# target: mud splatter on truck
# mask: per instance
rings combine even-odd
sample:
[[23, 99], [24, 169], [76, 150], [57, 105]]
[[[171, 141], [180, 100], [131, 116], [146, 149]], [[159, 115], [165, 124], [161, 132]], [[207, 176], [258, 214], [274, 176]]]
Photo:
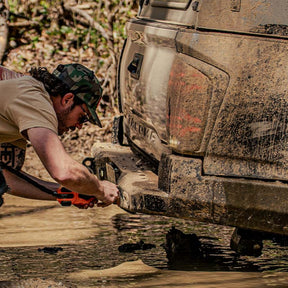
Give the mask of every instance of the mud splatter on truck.
[[[118, 78], [120, 108], [123, 116], [116, 120], [118, 144], [107, 148], [101, 146], [101, 155], [95, 154], [95, 162], [103, 175], [109, 178], [114, 169], [107, 173], [108, 167], [117, 167], [118, 174], [117, 181], [123, 193], [121, 206], [129, 211], [163, 215], [233, 226], [243, 229], [249, 234], [247, 230], [258, 231], [263, 238], [265, 233], [288, 234], [287, 212], [288, 149], [287, 124], [288, 88], [287, 1], [248, 0], [226, 1], [151, 0], [141, 2], [137, 18], [129, 21], [126, 27], [128, 37], [122, 52]], [[129, 148], [143, 155], [149, 164], [140, 168], [130, 163], [139, 161]], [[95, 152], [99, 149], [96, 143]]]

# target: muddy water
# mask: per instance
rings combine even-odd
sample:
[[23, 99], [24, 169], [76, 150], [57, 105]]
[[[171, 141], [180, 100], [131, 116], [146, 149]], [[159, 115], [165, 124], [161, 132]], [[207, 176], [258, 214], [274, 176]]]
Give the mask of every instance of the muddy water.
[[[279, 246], [269, 241], [265, 241], [262, 257], [238, 257], [229, 248], [230, 236], [232, 232], [231, 228], [169, 218], [134, 214], [129, 214], [115, 206], [102, 209], [81, 210], [74, 208], [63, 208], [51, 202], [40, 202], [11, 197], [5, 198], [6, 202], [0, 210], [0, 288], [13, 287], [51, 287], [112, 287], [206, 287], [240, 287], [288, 287], [288, 248]], [[170, 230], [172, 225], [186, 233], [195, 233], [199, 236], [203, 255], [194, 259], [189, 258], [184, 255], [173, 263], [168, 262], [164, 246], [166, 233]], [[146, 245], [147, 250], [134, 250], [141, 239]]]

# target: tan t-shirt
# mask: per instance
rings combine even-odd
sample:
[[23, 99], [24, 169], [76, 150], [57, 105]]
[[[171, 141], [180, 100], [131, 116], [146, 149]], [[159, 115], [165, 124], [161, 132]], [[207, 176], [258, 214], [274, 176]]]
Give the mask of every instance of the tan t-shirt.
[[49, 129], [57, 133], [58, 129], [57, 130], [58, 124], [56, 114], [54, 110], [52, 102], [49, 95], [45, 89], [43, 84], [30, 76], [22, 76], [24, 77], [8, 80], [4, 80], [0, 81], [0, 143], [6, 143], [4, 142], [12, 143], [22, 148], [26, 148], [26, 141], [21, 132], [30, 128], [40, 127]]

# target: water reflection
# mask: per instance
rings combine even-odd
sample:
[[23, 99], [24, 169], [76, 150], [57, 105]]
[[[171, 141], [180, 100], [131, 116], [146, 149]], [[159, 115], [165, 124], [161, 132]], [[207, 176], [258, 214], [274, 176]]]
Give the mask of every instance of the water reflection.
[[[288, 272], [287, 260], [288, 260], [287, 247], [277, 245], [271, 241], [264, 241], [265, 246], [261, 257], [241, 256], [241, 257], [230, 249], [230, 238], [234, 228], [178, 219], [174, 219], [163, 217], [158, 217], [143, 215], [118, 214], [113, 217], [112, 222], [117, 230], [118, 239], [122, 241], [128, 241], [134, 238], [139, 239], [146, 239], [159, 247], [154, 250], [162, 249], [161, 253], [162, 257], [157, 256], [158, 261], [149, 253], [137, 252], [142, 260], [149, 265], [163, 269], [207, 271], [261, 271], [275, 271]], [[196, 251], [195, 247], [190, 248], [190, 252], [184, 249], [173, 261], [168, 261], [164, 248], [165, 236], [173, 226], [178, 228], [187, 234], [195, 234], [199, 236], [201, 255]], [[130, 239], [127, 239], [127, 235], [130, 235]], [[142, 228], [137, 229], [137, 225]]]
[[[198, 287], [242, 287], [288, 287], [287, 273], [288, 261], [287, 247], [277, 245], [271, 241], [264, 241], [263, 254], [259, 257], [239, 257], [229, 248], [230, 238], [233, 228], [171, 218], [126, 213], [115, 207], [85, 211], [48, 207], [44, 209], [26, 207], [29, 211], [29, 215], [19, 213], [19, 207], [6, 216], [0, 219], [1, 224], [0, 239], [2, 246], [0, 250], [0, 279], [18, 288], [23, 279], [50, 279], [78, 287]], [[200, 238], [187, 250], [180, 251], [174, 258], [166, 256], [167, 244], [164, 239], [173, 226], [186, 234], [195, 234]], [[152, 245], [147, 249], [134, 249], [122, 250], [118, 248], [124, 245], [134, 247], [137, 242]], [[21, 234], [25, 232], [25, 244], [21, 245]], [[9, 243], [19, 243], [13, 247], [9, 247]], [[44, 249], [47, 245], [56, 249]], [[27, 235], [32, 237], [29, 243]], [[4, 287], [3, 281], [0, 287]], [[6, 214], [3, 209], [1, 213]]]

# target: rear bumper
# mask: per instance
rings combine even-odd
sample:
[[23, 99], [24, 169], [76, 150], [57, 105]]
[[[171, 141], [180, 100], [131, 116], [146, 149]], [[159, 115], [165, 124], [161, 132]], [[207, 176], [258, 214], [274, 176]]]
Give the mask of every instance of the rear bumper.
[[150, 167], [146, 166], [143, 162], [132, 153], [129, 147], [124, 147], [117, 144], [97, 143], [93, 147], [93, 170], [100, 179], [106, 179], [117, 183], [121, 192], [121, 198], [120, 207], [130, 212], [138, 212], [148, 214], [155, 214], [200, 221], [262, 231], [271, 233], [284, 234], [288, 235], [288, 223], [287, 219], [288, 207], [287, 201], [288, 185], [280, 182], [269, 182], [250, 179], [242, 179], [208, 176], [202, 174], [202, 160], [193, 158], [174, 155], [165, 155], [161, 158], [158, 175], [152, 172]]

